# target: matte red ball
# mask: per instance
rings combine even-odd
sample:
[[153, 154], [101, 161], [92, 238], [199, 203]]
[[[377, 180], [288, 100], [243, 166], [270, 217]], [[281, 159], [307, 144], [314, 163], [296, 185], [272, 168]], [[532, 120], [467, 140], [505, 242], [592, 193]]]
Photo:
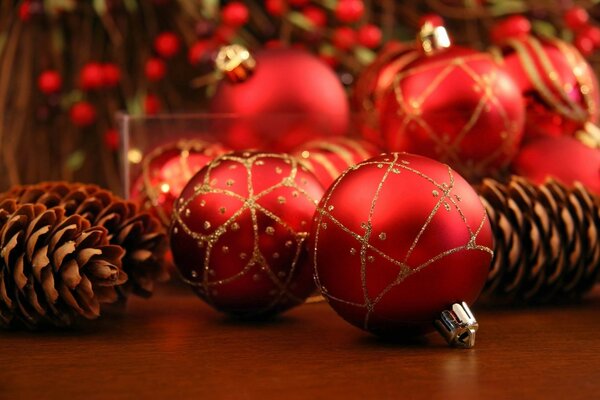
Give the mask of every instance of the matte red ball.
[[513, 163], [514, 172], [538, 184], [542, 184], [549, 178], [557, 179], [567, 185], [572, 185], [576, 182], [580, 182], [600, 197], [600, 150], [588, 147], [574, 138], [563, 136], [561, 137], [552, 137], [538, 138], [523, 146]]
[[[299, 144], [292, 136], [300, 132], [303, 141], [325, 136], [339, 136], [345, 134], [349, 125], [349, 107], [344, 88], [333, 71], [316, 57], [304, 51], [295, 49], [265, 49], [255, 53], [256, 66], [247, 80], [240, 82], [231, 82], [225, 79], [220, 82], [210, 105], [211, 112], [221, 114], [232, 114], [239, 118], [223, 122], [221, 129], [225, 132], [227, 146], [238, 149], [253, 148], [273, 149], [286, 151]], [[284, 140], [289, 135], [291, 140]]]
[[161, 80], [165, 77], [166, 73], [166, 64], [162, 59], [158, 58], [151, 58], [146, 61], [145, 68], [145, 73], [146, 77], [149, 81], [156, 82]]
[[218, 310], [231, 314], [246, 317], [264, 316], [279, 313], [301, 303], [315, 288], [305, 243], [316, 204], [323, 193], [323, 189], [314, 176], [299, 165], [297, 160], [289, 155], [245, 152], [223, 155], [209, 164], [191, 179], [176, 202], [170, 234], [171, 247], [175, 263], [184, 279], [202, 299]]
[[195, 66], [198, 65], [203, 61], [208, 60], [211, 52], [214, 48], [214, 45], [210, 41], [206, 40], [198, 40], [191, 46], [188, 52], [188, 61], [190, 64]]
[[116, 87], [120, 83], [121, 77], [121, 71], [119, 67], [113, 63], [106, 63], [102, 65], [103, 85], [107, 87]]
[[70, 118], [73, 124], [79, 127], [86, 127], [92, 125], [96, 120], [96, 111], [94, 106], [90, 103], [86, 101], [79, 101], [72, 106], [69, 113]]
[[492, 257], [492, 232], [485, 210], [473, 188], [448, 166], [424, 157], [405, 153], [389, 153], [370, 159], [346, 171], [327, 191], [319, 204], [313, 221], [310, 246], [317, 284], [331, 307], [346, 320], [357, 327], [378, 334], [396, 336], [404, 336], [433, 331], [433, 321], [454, 303], [464, 301], [470, 305], [476, 300], [486, 281]]
[[152, 94], [147, 94], [144, 98], [144, 110], [145, 114], [150, 115], [154, 115], [158, 114], [161, 110], [162, 108], [162, 104], [160, 100], [156, 95]]
[[242, 2], [234, 1], [227, 4], [222, 8], [221, 13], [221, 18], [223, 23], [228, 26], [233, 27], [238, 27], [242, 26], [248, 22], [249, 16], [249, 11], [246, 5]]
[[286, 0], [265, 0], [264, 5], [265, 3], [265, 8], [270, 15], [277, 16], [277, 17], [281, 16], [286, 12], [287, 8], [287, 4]]
[[344, 50], [349, 50], [355, 46], [357, 40], [356, 33], [352, 28], [343, 26], [334, 29], [332, 35], [332, 43], [337, 49]]
[[364, 2], [361, 0], [338, 0], [336, 7], [334, 11], [337, 20], [346, 23], [352, 23], [357, 21], [361, 19], [364, 14]]
[[525, 118], [525, 111], [522, 93], [510, 74], [493, 60], [490, 55], [469, 49], [454, 46], [421, 56], [404, 65], [394, 77], [392, 85], [380, 102], [381, 129], [386, 151], [405, 151], [430, 157], [449, 164], [467, 178], [474, 180], [497, 172], [508, 165], [516, 153], [522, 138]]
[[46, 70], [41, 73], [38, 77], [38, 87], [42, 93], [47, 94], [47, 95], [59, 92], [62, 86], [62, 79], [60, 75], [57, 71], [53, 70]]
[[91, 62], [84, 65], [81, 70], [80, 75], [79, 82], [81, 89], [86, 90], [93, 90], [102, 88], [104, 84], [104, 76], [103, 71], [102, 64], [95, 62]]
[[335, 137], [331, 138], [319, 139], [301, 145], [292, 152], [308, 170], [315, 175], [324, 188], [328, 188], [346, 169], [363, 161], [379, 154], [382, 151], [374, 145], [366, 141], [354, 139], [346, 137]]
[[490, 36], [493, 43], [502, 43], [508, 40], [525, 37], [531, 32], [531, 22], [525, 17], [521, 15], [514, 15], [498, 22], [490, 29]]
[[140, 174], [134, 179], [130, 192], [130, 199], [143, 209], [148, 211], [159, 219], [166, 228], [170, 224], [173, 205], [187, 183], [198, 171], [215, 158], [230, 150], [219, 144], [206, 142], [201, 140], [187, 140], [183, 139], [161, 145], [149, 151], [142, 160]]
[[380, 28], [373, 24], [366, 24], [359, 28], [357, 32], [357, 39], [359, 44], [368, 48], [374, 48], [380, 45], [382, 37], [382, 33]]
[[588, 11], [581, 7], [572, 7], [564, 14], [563, 18], [566, 26], [571, 29], [576, 30], [583, 27], [587, 25], [589, 18]]
[[179, 38], [175, 33], [171, 32], [162, 32], [155, 38], [154, 43], [154, 48], [158, 55], [166, 59], [174, 57], [179, 51], [180, 47], [180, 42]]
[[499, 60], [518, 85], [526, 100], [526, 111], [525, 140], [543, 136], [571, 136], [588, 122], [595, 123], [599, 120], [600, 91], [594, 71], [577, 49], [566, 42], [555, 38], [543, 38], [529, 35], [517, 40], [507, 41], [497, 48], [493, 49], [493, 54], [499, 55]]
[[314, 6], [307, 6], [301, 11], [305, 18], [307, 18], [315, 27], [320, 28], [327, 26], [327, 16], [326, 12], [322, 9], [318, 7]]

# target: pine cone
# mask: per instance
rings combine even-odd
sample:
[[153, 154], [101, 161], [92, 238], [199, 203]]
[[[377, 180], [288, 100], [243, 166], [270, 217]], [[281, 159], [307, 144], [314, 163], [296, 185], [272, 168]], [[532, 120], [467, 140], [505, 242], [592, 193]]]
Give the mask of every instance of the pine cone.
[[49, 208], [59, 206], [64, 207], [67, 215], [79, 215], [89, 220], [93, 225], [102, 226], [108, 230], [110, 243], [122, 246], [125, 250], [123, 266], [130, 279], [123, 286], [118, 288], [120, 295], [126, 297], [131, 293], [148, 298], [153, 292], [155, 283], [167, 280], [169, 276], [164, 261], [164, 256], [167, 248], [166, 237], [160, 222], [147, 213], [138, 212], [137, 206], [118, 197], [108, 191], [94, 185], [60, 182], [48, 182], [35, 185], [14, 187], [3, 196], [7, 198], [14, 198], [20, 203], [35, 203], [42, 204]]
[[600, 200], [579, 184], [569, 188], [553, 179], [539, 186], [519, 177], [512, 177], [506, 185], [488, 178], [477, 188], [489, 215], [495, 238], [495, 253], [485, 292], [493, 298], [519, 302], [538, 303], [569, 300], [583, 295], [595, 285], [600, 269], [600, 243], [597, 236], [600, 231]]
[[109, 244], [107, 229], [91, 225], [89, 221], [78, 215], [67, 216], [61, 207], [49, 209], [40, 204], [19, 204], [13, 200], [0, 201], [0, 325], [7, 327], [21, 323], [31, 328], [46, 324], [61, 326], [69, 326], [78, 315], [92, 320], [100, 315], [100, 303], [109, 303], [117, 300], [116, 286], [123, 284], [127, 278], [121, 267], [121, 259], [124, 253], [121, 247]]

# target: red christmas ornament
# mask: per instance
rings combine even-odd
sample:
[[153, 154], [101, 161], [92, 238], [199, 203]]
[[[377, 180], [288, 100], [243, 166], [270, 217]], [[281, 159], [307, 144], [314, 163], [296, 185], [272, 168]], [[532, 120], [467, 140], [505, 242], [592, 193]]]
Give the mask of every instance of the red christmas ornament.
[[118, 148], [120, 140], [119, 139], [119, 135], [116, 129], [113, 128], [109, 128], [104, 134], [104, 142], [107, 148], [112, 151], [116, 151]]
[[306, 19], [307, 19], [317, 28], [321, 28], [327, 26], [327, 16], [326, 12], [322, 9], [318, 7], [314, 6], [306, 6], [302, 11], [302, 13]]
[[219, 144], [208, 143], [200, 140], [180, 140], [175, 142], [165, 144], [157, 147], [144, 156], [141, 165], [141, 172], [132, 185], [130, 193], [130, 199], [155, 216], [166, 226], [170, 224], [173, 205], [187, 183], [198, 171], [216, 157], [228, 152], [228, 149]]
[[385, 93], [379, 113], [381, 117], [381, 128], [386, 150], [405, 151], [428, 156], [447, 163], [468, 178], [476, 179], [494, 172], [499, 168], [506, 167], [515, 155], [521, 140], [525, 114], [522, 96], [516, 84], [508, 73], [496, 64], [490, 55], [451, 45], [444, 28], [425, 25], [419, 35], [424, 54], [406, 65], [396, 74], [391, 89]]
[[103, 69], [101, 64], [97, 62], [91, 62], [84, 65], [80, 71], [79, 84], [82, 90], [94, 90], [102, 88], [104, 84], [104, 78]]
[[147, 94], [144, 99], [144, 111], [146, 115], [155, 115], [159, 113], [162, 107], [162, 105], [160, 100], [156, 95], [152, 94]]
[[410, 63], [420, 57], [420, 53], [414, 47], [399, 42], [391, 41], [386, 44], [375, 59], [359, 76], [355, 83], [352, 98], [352, 106], [356, 113], [360, 132], [365, 139], [382, 147], [383, 143], [380, 130], [381, 109], [383, 96], [390, 88], [397, 73]]
[[566, 26], [571, 29], [576, 30], [581, 28], [587, 25], [589, 18], [589, 14], [584, 8], [580, 7], [572, 7], [564, 14], [563, 18]]
[[324, 188], [328, 187], [348, 168], [382, 152], [375, 146], [369, 142], [343, 137], [334, 137], [317, 140], [304, 144], [297, 148], [292, 152], [308, 170], [314, 174]]
[[210, 41], [206, 40], [199, 40], [194, 43], [190, 48], [188, 52], [188, 61], [190, 64], [195, 66], [199, 64], [204, 60], [208, 59], [208, 57], [213, 49], [213, 45]]
[[24, 22], [26, 22], [30, 20], [32, 15], [31, 8], [31, 1], [29, 0], [25, 0], [19, 5], [18, 12], [19, 19]]
[[59, 92], [62, 86], [62, 79], [60, 75], [57, 71], [53, 70], [46, 70], [41, 73], [38, 78], [38, 87], [42, 93], [48, 95], [53, 94]]
[[87, 127], [93, 124], [96, 120], [96, 111], [93, 105], [86, 101], [79, 101], [71, 107], [69, 115], [72, 123], [78, 127]]
[[154, 48], [158, 55], [166, 59], [174, 57], [179, 51], [180, 45], [180, 41], [176, 34], [172, 32], [162, 32], [155, 38], [154, 43]]
[[228, 26], [236, 28], [240, 27], [247, 23], [249, 19], [249, 11], [246, 5], [242, 2], [237, 1], [233, 1], [224, 6], [221, 10], [221, 18], [223, 23]]
[[106, 63], [102, 65], [102, 69], [103, 85], [107, 87], [117, 87], [120, 81], [121, 77], [121, 73], [120, 69], [116, 64], [112, 63]]
[[534, 139], [523, 147], [513, 162], [513, 169], [516, 174], [523, 176], [538, 184], [542, 184], [549, 178], [554, 178], [568, 185], [572, 185], [576, 182], [580, 182], [590, 190], [600, 196], [600, 150], [588, 147], [574, 138], [563, 136], [561, 137], [548, 137]]
[[526, 100], [526, 114], [525, 139], [541, 136], [552, 136], [571, 135], [588, 122], [598, 122], [599, 89], [597, 80], [591, 67], [574, 47], [560, 39], [548, 38], [540, 38], [530, 35], [522, 35], [515, 38], [506, 36], [500, 46], [492, 51], [517, 83]]
[[310, 248], [315, 268], [315, 278], [325, 298], [338, 314], [357, 327], [379, 334], [403, 336], [426, 332], [433, 329], [433, 321], [452, 304], [463, 301], [470, 305], [476, 300], [486, 281], [492, 257], [492, 234], [485, 210], [473, 188], [448, 166], [424, 157], [402, 153], [391, 153], [372, 158], [346, 171], [328, 190], [318, 206], [313, 223]]
[[358, 29], [357, 35], [357, 39], [359, 44], [368, 48], [374, 48], [380, 45], [382, 37], [381, 29], [377, 26], [372, 24], [367, 24]]
[[149, 81], [156, 82], [161, 80], [165, 77], [166, 73], [166, 64], [162, 59], [158, 58], [151, 58], [146, 61], [145, 68], [145, 73], [146, 77]]
[[332, 43], [337, 49], [345, 51], [349, 50], [355, 46], [356, 42], [356, 32], [352, 28], [343, 26], [343, 27], [334, 28], [332, 36]]
[[287, 150], [299, 144], [299, 140], [294, 140], [296, 134], [303, 141], [322, 136], [338, 136], [346, 133], [349, 122], [349, 108], [344, 90], [335, 73], [317, 58], [304, 51], [293, 49], [264, 49], [253, 55], [241, 46], [233, 45], [221, 49], [217, 58], [217, 66], [226, 77], [219, 84], [209, 107], [213, 113], [234, 115], [237, 119], [228, 120], [222, 128], [226, 134], [226, 142], [229, 146], [240, 149], [255, 147], [272, 148]]
[[323, 190], [315, 177], [300, 166], [295, 158], [284, 154], [246, 153], [223, 155], [202, 169], [187, 185], [176, 203], [170, 237], [174, 261], [182, 276], [202, 299], [218, 310], [245, 317], [271, 315], [302, 303], [314, 288], [312, 273], [305, 244], [311, 219]]
[[352, 23], [357, 21], [361, 19], [364, 13], [364, 2], [361, 0], [338, 0], [335, 10], [335, 15], [337, 20], [344, 23]]
[[265, 0], [265, 8], [270, 15], [278, 17], [282, 16], [287, 10], [287, 2], [284, 0]]

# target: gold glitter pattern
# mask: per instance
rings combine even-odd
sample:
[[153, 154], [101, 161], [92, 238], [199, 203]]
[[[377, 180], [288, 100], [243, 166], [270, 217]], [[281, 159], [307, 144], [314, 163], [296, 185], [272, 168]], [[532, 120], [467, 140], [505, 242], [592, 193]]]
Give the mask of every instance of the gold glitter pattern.
[[[477, 243], [477, 238], [487, 220], [487, 215], [482, 205], [482, 217], [477, 229], [473, 231], [462, 210], [452, 193], [455, 181], [452, 169], [448, 166], [448, 183], [436, 181], [427, 175], [411, 167], [409, 162], [401, 158], [407, 153], [392, 153], [385, 161], [366, 161], [343, 173], [328, 191], [318, 206], [315, 219], [314, 244], [312, 254], [315, 271], [315, 280], [327, 301], [340, 302], [366, 310], [363, 325], [365, 329], [369, 329], [369, 320], [378, 303], [395, 287], [402, 283], [406, 278], [416, 273], [450, 255], [463, 251], [478, 251], [487, 253], [493, 256], [492, 249]], [[370, 241], [373, 230], [372, 221], [374, 213], [380, 194], [390, 175], [394, 169], [398, 169], [402, 173], [412, 173], [433, 185], [439, 193], [439, 197], [430, 213], [402, 259], [395, 259], [377, 247], [377, 241]], [[359, 303], [346, 300], [332, 295], [322, 284], [319, 279], [319, 264], [318, 260], [319, 246], [319, 238], [324, 223], [330, 223], [335, 225], [343, 232], [356, 240], [360, 247], [358, 251], [353, 246], [348, 250], [351, 255], [360, 255], [360, 267], [363, 302]], [[355, 232], [350, 229], [329, 212], [329, 203], [338, 186], [344, 181], [344, 176], [356, 170], [373, 165], [378, 166], [382, 164], [385, 170], [372, 198], [367, 221], [361, 222], [362, 233]], [[452, 209], [458, 213], [468, 232], [469, 236], [468, 242], [462, 245], [448, 249], [415, 266], [410, 266], [408, 260], [439, 210], [445, 203], [452, 204]], [[367, 264], [374, 261], [374, 256], [367, 256], [367, 252], [376, 254], [398, 268], [395, 279], [378, 293], [374, 295], [370, 294], [367, 288]], [[379, 234], [380, 244], [384, 239], [392, 240], [389, 233]]]
[[[212, 162], [204, 170], [203, 183], [195, 187], [193, 195], [178, 202], [173, 214], [174, 226], [179, 226], [182, 232], [207, 247], [199, 271], [192, 275], [193, 280], [182, 278], [189, 284], [198, 288], [204, 299], [209, 303], [214, 304], [214, 289], [249, 275], [257, 282], [263, 279], [269, 279], [273, 284], [275, 289], [270, 293], [272, 300], [263, 308], [250, 315], [267, 313], [281, 304], [297, 304], [304, 301], [289, 290], [295, 286], [294, 279], [297, 274], [298, 263], [308, 232], [295, 230], [284, 220], [260, 204], [259, 200], [279, 189], [285, 187], [306, 199], [308, 205], [315, 207], [317, 201], [303, 187], [300, 181], [298, 161], [291, 156], [283, 154], [255, 153], [223, 155]], [[240, 252], [237, 257], [244, 262], [243, 267], [234, 275], [216, 280], [211, 278], [210, 270], [213, 248], [224, 234], [229, 231], [239, 231], [243, 225], [239, 219], [245, 213], [249, 213], [252, 224], [252, 249], [250, 253]], [[187, 225], [182, 212], [200, 197], [215, 194], [238, 200], [242, 205], [227, 220], [206, 233], [194, 231]], [[246, 169], [248, 197], [244, 197], [228, 188], [213, 187], [212, 170], [224, 161]], [[286, 241], [283, 247], [291, 249], [292, 256], [286, 271], [272, 271], [268, 259], [279, 259], [283, 256], [278, 252], [263, 254], [259, 245], [261, 236], [266, 235], [272, 236], [281, 229], [294, 239]], [[256, 193], [253, 182], [253, 171], [256, 166], [262, 167], [267, 159], [279, 160], [289, 165], [289, 173], [285, 176], [283, 168], [276, 166], [273, 171], [276, 175], [282, 175], [277, 183]], [[266, 217], [270, 220], [267, 226], [259, 226], [259, 216]], [[232, 246], [221, 246], [222, 253], [232, 253]]]

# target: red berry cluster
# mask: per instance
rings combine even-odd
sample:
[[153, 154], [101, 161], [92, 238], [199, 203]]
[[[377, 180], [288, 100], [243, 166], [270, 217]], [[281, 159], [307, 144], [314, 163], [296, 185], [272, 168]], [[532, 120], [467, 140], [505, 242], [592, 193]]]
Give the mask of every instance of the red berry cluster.
[[600, 49], [600, 27], [591, 25], [588, 12], [583, 7], [573, 7], [566, 12], [563, 18], [565, 25], [574, 32], [573, 44], [583, 55], [588, 56]]

